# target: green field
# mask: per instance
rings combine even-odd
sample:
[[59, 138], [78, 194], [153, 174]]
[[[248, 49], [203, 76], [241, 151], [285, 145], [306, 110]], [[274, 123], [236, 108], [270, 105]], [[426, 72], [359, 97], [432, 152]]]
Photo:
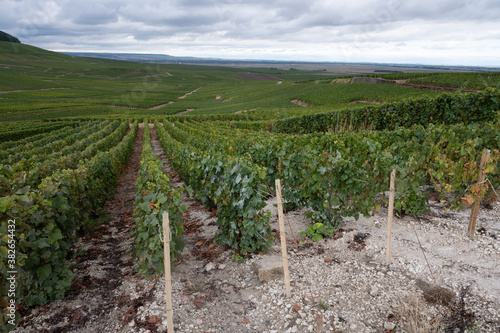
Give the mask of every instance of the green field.
[[[400, 86], [340, 83], [331, 84], [333, 78], [314, 70], [292, 70], [261, 68], [235, 68], [215, 66], [151, 64], [99, 59], [75, 58], [25, 45], [0, 42], [0, 121], [39, 120], [88, 117], [141, 117], [151, 115], [173, 115], [189, 110], [188, 115], [213, 114], [227, 114], [244, 112], [273, 113], [287, 114], [314, 113], [350, 107], [352, 102], [359, 101], [387, 102], [409, 97], [436, 96], [437, 92]], [[296, 99], [308, 103], [307, 108], [290, 102]], [[195, 90], [196, 92], [184, 98], [178, 98]]]

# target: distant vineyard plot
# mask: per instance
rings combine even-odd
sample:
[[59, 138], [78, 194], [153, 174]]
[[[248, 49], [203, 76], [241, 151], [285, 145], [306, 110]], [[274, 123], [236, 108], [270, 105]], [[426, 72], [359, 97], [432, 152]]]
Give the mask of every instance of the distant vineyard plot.
[[[370, 71], [367, 65], [343, 65], [354, 75], [340, 76], [326, 69], [322, 71], [311, 65], [295, 66], [288, 64], [250, 68], [246, 66], [232, 67], [199, 65], [138, 63], [106, 59], [73, 57], [21, 44], [16, 50], [7, 43], [0, 41], [0, 122], [34, 120], [95, 118], [104, 119], [175, 115], [190, 109], [189, 115], [243, 114], [245, 119], [251, 114], [255, 119], [282, 118], [308, 113], [323, 113], [353, 107], [350, 103], [357, 101], [368, 101], [391, 102], [405, 98], [438, 96], [441, 92], [424, 89], [419, 89], [418, 85], [439, 85], [478, 89], [498, 86], [500, 78], [496, 73], [395, 73], [393, 69], [384, 69], [374, 65]], [[373, 78], [404, 81], [414, 85], [410, 87], [361, 83], [350, 83], [353, 76], [362, 76], [361, 68]], [[304, 101], [309, 107], [305, 108], [292, 104], [292, 100]], [[185, 95], [195, 90], [197, 94]]]
[[234, 74], [238, 77], [248, 80], [281, 80], [281, 79], [272, 75], [261, 73], [237, 73], [239, 74]]

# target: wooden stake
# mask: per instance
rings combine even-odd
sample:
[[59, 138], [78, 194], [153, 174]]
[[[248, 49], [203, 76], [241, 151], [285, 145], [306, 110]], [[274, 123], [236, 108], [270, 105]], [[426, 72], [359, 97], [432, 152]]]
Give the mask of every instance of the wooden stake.
[[391, 261], [391, 240], [392, 224], [393, 216], [394, 204], [395, 182], [396, 171], [395, 169], [391, 171], [390, 182], [390, 186], [389, 205], [387, 231], [387, 237], [386, 256], [386, 260], [389, 264]]
[[172, 309], [171, 274], [170, 251], [170, 242], [169, 219], [168, 212], [164, 212], [162, 218], [163, 216], [163, 223], [164, 245], [164, 256], [165, 278], [166, 301], [167, 321], [167, 328], [169, 333], [174, 331], [173, 318]]
[[283, 263], [284, 275], [285, 280], [286, 292], [287, 297], [291, 297], [290, 280], [289, 272], [288, 267], [287, 253], [286, 244], [286, 238], [284, 222], [283, 213], [283, 206], [281, 190], [281, 186], [280, 179], [276, 179], [275, 183], [276, 187], [276, 192], [278, 209], [278, 213], [280, 233], [281, 246]]
[[[469, 221], [468, 230], [469, 237], [472, 239], [476, 239], [474, 235], [476, 227], [477, 219], [479, 210], [480, 202], [478, 201], [472, 205], [471, 213]], [[485, 149], [484, 151], [483, 149], [480, 165], [478, 179], [478, 183], [484, 182], [485, 178], [484, 169], [490, 157], [490, 150]]]

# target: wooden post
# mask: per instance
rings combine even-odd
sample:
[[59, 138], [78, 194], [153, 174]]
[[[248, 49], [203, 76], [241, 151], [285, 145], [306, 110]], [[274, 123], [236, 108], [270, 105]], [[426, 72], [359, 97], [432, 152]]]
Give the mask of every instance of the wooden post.
[[174, 332], [173, 317], [172, 310], [171, 273], [170, 250], [170, 240], [169, 221], [169, 217], [167, 212], [163, 212], [163, 223], [164, 245], [164, 256], [165, 278], [166, 304], [167, 318], [167, 326], [168, 332]]
[[394, 205], [395, 182], [396, 171], [395, 169], [391, 171], [390, 180], [390, 187], [389, 204], [387, 231], [387, 237], [386, 256], [386, 260], [389, 264], [391, 261], [391, 239], [392, 225]]
[[[476, 202], [472, 205], [468, 228], [468, 234], [471, 239], [475, 239], [474, 235], [476, 227], [477, 219], [479, 210], [480, 202]], [[490, 150], [485, 149], [484, 151], [483, 149], [480, 165], [478, 179], [478, 183], [484, 182], [485, 178], [484, 169], [490, 157]]]
[[290, 280], [288, 265], [286, 243], [286, 236], [284, 223], [283, 212], [283, 206], [281, 190], [281, 186], [280, 179], [276, 179], [275, 183], [276, 187], [276, 191], [278, 210], [278, 216], [280, 232], [281, 247], [282, 253], [283, 264], [286, 292], [287, 297], [291, 297]]

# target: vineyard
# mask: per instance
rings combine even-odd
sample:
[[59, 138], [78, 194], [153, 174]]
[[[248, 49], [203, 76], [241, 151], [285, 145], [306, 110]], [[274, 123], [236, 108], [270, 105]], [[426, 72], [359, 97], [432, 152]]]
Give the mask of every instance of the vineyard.
[[[440, 73], [385, 74], [380, 77], [390, 80], [407, 80], [416, 84], [439, 85], [483, 90], [468, 92], [440, 92], [401, 86], [354, 83], [335, 83], [310, 71], [285, 72], [277, 69], [260, 69], [258, 74], [278, 76], [282, 81], [248, 79], [253, 75], [242, 76], [242, 69], [181, 65], [164, 65], [139, 69], [131, 64], [114, 61], [48, 57], [43, 62], [30, 62], [29, 68], [11, 64], [0, 70], [0, 76], [12, 81], [2, 81], [0, 148], [1, 275], [4, 280], [16, 270], [16, 301], [22, 312], [71, 295], [82, 280], [75, 272], [82, 242], [96, 238], [96, 231], [106, 226], [104, 205], [112, 200], [132, 155], [137, 154], [138, 171], [134, 176], [132, 210], [126, 218], [134, 221], [127, 233], [131, 238], [129, 250], [136, 274], [150, 281], [164, 274], [161, 213], [168, 212], [170, 217], [170, 254], [172, 267], [183, 264], [186, 252], [209, 243], [241, 265], [274, 249], [278, 231], [272, 225], [275, 212], [269, 203], [276, 197], [275, 180], [281, 179], [283, 198], [288, 212], [302, 212], [308, 225], [303, 226], [301, 244], [314, 244], [323, 239], [336, 240], [346, 229], [346, 223], [370, 218], [387, 209], [390, 173], [395, 169], [398, 177], [395, 190], [394, 212], [399, 217], [419, 218], [434, 213], [431, 201], [438, 202], [441, 210], [458, 212], [493, 196], [500, 185], [500, 91], [495, 86], [498, 74]], [[213, 239], [190, 242], [194, 222], [188, 219], [195, 206], [192, 200], [211, 213], [216, 229]], [[3, 305], [11, 299], [9, 285], [1, 283], [0, 294]], [[481, 170], [480, 159], [482, 150], [490, 150], [489, 162]], [[490, 327], [500, 328], [500, 312], [493, 312]], [[9, 320], [8, 311], [3, 311], [0, 320], [4, 326]], [[32, 50], [29, 56], [38, 59], [45, 56]], [[480, 171], [488, 179], [477, 184]], [[26, 325], [18, 312], [15, 322]], [[9, 62], [8, 51], [2, 50], [4, 61]], [[299, 100], [309, 106], [295, 105], [291, 100]], [[15, 221], [15, 231], [9, 221]]]

